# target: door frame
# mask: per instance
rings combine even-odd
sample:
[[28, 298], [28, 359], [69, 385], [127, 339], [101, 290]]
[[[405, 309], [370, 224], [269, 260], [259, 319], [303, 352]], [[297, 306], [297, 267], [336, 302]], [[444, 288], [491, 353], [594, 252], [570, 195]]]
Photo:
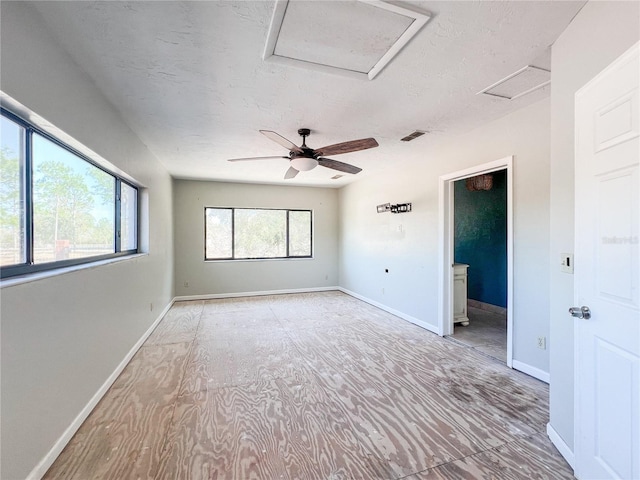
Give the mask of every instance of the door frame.
[[438, 287], [439, 291], [438, 326], [438, 332], [440, 336], [451, 335], [453, 331], [453, 271], [452, 266], [454, 262], [454, 193], [453, 182], [478, 175], [506, 169], [507, 189], [507, 341], [507, 366], [512, 368], [513, 354], [513, 228], [513, 155], [498, 160], [474, 166], [466, 169], [443, 175], [439, 177], [439, 276]]

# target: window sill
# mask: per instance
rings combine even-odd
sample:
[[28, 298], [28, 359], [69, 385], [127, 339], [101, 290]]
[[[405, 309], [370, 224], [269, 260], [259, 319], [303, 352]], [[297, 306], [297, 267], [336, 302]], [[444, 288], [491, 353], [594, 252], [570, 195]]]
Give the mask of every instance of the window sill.
[[309, 257], [282, 257], [274, 258], [236, 259], [205, 259], [204, 262], [207, 263], [231, 263], [254, 262], [263, 262], [286, 261], [305, 261], [314, 260], [313, 256]]
[[7, 278], [0, 280], [0, 289], [37, 281], [78, 271], [91, 269], [115, 263], [122, 262], [148, 256], [148, 253], [137, 253], [135, 254], [111, 258], [94, 262], [38, 272]]

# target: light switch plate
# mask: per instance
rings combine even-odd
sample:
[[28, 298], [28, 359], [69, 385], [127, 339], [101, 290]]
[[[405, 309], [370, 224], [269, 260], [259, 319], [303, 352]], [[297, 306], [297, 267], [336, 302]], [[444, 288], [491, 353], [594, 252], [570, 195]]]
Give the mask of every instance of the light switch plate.
[[565, 273], [568, 273], [573, 274], [574, 272], [574, 263], [573, 254], [569, 253], [561, 253], [561, 271]]

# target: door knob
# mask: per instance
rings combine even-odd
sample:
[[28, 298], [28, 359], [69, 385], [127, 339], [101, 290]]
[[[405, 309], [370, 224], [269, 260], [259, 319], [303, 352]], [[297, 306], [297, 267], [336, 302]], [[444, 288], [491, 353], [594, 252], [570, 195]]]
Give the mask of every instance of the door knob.
[[581, 307], [571, 307], [569, 310], [570, 315], [573, 317], [581, 319], [587, 319], [587, 320], [591, 318], [591, 312], [588, 306], [583, 306]]

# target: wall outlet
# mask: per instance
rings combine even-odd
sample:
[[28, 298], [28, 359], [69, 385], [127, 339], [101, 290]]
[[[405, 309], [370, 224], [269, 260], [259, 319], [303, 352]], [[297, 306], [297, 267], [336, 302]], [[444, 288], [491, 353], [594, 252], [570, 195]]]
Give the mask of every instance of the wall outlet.
[[185, 281], [183, 285], [186, 289], [187, 288], [189, 287], [189, 283]]
[[384, 296], [385, 291], [384, 287], [383, 289], [382, 287], [382, 293]]
[[561, 253], [561, 271], [565, 273], [568, 273], [573, 274], [574, 272], [574, 263], [573, 254], [569, 253]]
[[546, 348], [546, 337], [541, 336], [543, 337], [537, 337], [537, 347], [540, 349], [545, 350]]

